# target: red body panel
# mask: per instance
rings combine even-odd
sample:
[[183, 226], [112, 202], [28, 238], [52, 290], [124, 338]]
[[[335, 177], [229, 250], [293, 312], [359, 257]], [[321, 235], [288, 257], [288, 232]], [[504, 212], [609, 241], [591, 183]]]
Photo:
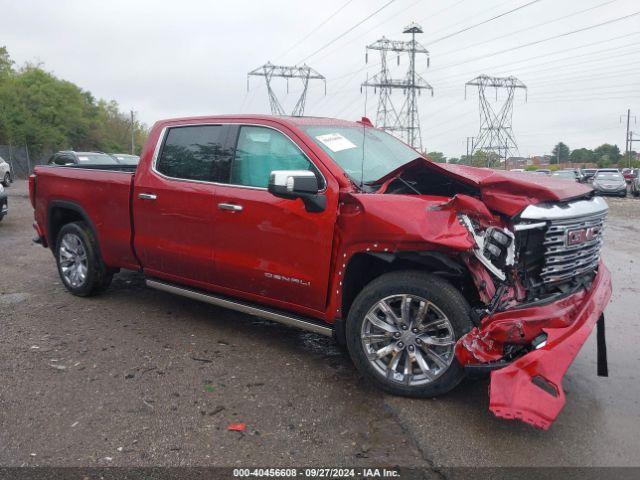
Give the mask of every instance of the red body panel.
[[[215, 221], [215, 185], [200, 183], [167, 180], [149, 170], [141, 169], [136, 176], [133, 192], [133, 217], [135, 228], [134, 247], [142, 266], [149, 275], [171, 275], [177, 280], [192, 281], [208, 283], [213, 281], [213, 237]], [[152, 201], [139, 198], [140, 193], [156, 195], [156, 199]]]
[[[232, 296], [331, 322], [341, 317], [342, 284], [346, 269], [353, 255], [364, 252], [436, 251], [461, 258], [471, 275], [483, 302], [488, 302], [496, 290], [489, 272], [469, 254], [475, 243], [466, 227], [459, 222], [458, 214], [468, 214], [488, 225], [502, 226], [529, 204], [578, 198], [591, 191], [589, 187], [545, 177], [433, 163], [421, 158], [385, 176], [387, 183], [408, 168], [426, 168], [472, 187], [479, 193], [475, 196], [392, 195], [359, 193], [337, 164], [306, 136], [300, 126], [309, 123], [354, 125], [340, 120], [259, 116], [233, 116], [225, 117], [198, 117], [159, 122], [153, 127], [135, 174], [61, 167], [37, 167], [29, 186], [35, 208], [36, 230], [46, 236], [45, 246], [54, 244], [47, 231], [49, 208], [52, 202], [68, 202], [80, 207], [95, 229], [103, 258], [108, 266], [142, 270], [148, 275]], [[601, 264], [597, 279], [589, 289], [544, 306], [506, 310], [484, 319], [482, 325], [458, 341], [455, 354], [462, 364], [490, 362], [501, 359], [503, 343], [529, 342], [543, 331], [549, 335], [547, 346], [526, 355], [509, 366], [492, 374], [491, 409], [498, 417], [519, 418], [546, 429], [565, 403], [560, 380], [606, 305], [611, 291], [609, 274]], [[270, 126], [288, 135], [317, 167], [326, 181], [327, 209], [318, 213], [307, 212], [301, 200], [287, 200], [275, 197], [265, 189], [164, 178], [151, 167], [164, 127], [200, 123], [244, 123]], [[555, 398], [530, 382], [535, 376], [542, 376], [557, 387], [558, 394]], [[218, 203], [241, 204], [242, 211], [220, 210]], [[139, 197], [140, 193], [155, 195], [153, 202]]]
[[37, 180], [37, 192], [35, 202], [35, 219], [42, 231], [46, 232], [46, 240], [49, 245], [55, 245], [55, 239], [50, 238], [47, 226], [49, 209], [52, 202], [66, 202], [81, 206], [94, 227], [104, 261], [108, 266], [138, 269], [138, 263], [133, 254], [131, 247], [132, 232], [131, 227], [131, 218], [129, 210], [131, 189], [133, 174], [118, 172], [97, 171], [62, 167], [37, 166], [34, 170]]

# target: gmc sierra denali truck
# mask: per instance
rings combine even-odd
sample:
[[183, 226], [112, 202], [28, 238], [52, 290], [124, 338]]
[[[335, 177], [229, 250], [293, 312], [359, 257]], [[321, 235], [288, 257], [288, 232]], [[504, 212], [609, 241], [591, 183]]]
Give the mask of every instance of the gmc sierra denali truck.
[[603, 311], [611, 295], [610, 275], [600, 258], [607, 204], [586, 185], [545, 177], [434, 163], [392, 136], [372, 126], [366, 118], [356, 122], [311, 117], [217, 116], [165, 120], [154, 124], [137, 167], [118, 165], [37, 166], [29, 181], [31, 201], [35, 210], [36, 241], [52, 250], [63, 285], [74, 295], [89, 296], [105, 289], [119, 268], [140, 271], [148, 286], [334, 337], [346, 347], [356, 367], [377, 386], [394, 394], [429, 398], [452, 390], [468, 372], [490, 372], [490, 410], [499, 417], [519, 419], [546, 430], [565, 404], [562, 378], [596, 323], [604, 328]]

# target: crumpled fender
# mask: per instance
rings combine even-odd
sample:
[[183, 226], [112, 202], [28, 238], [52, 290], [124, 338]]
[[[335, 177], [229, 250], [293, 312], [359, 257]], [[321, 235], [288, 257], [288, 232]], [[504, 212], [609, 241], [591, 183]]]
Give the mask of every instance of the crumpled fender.
[[457, 214], [466, 212], [472, 216], [493, 221], [495, 218], [481, 201], [467, 195], [457, 195], [450, 199], [445, 197], [424, 195], [417, 196], [387, 195], [374, 195], [354, 193], [342, 193], [340, 198], [341, 210], [338, 220], [338, 227], [342, 222], [349, 221], [349, 228], [341, 228], [345, 235], [341, 240], [346, 244], [369, 242], [371, 238], [376, 238], [381, 243], [389, 243], [400, 246], [415, 248], [439, 248], [460, 252], [469, 251], [475, 244], [466, 227], [460, 224]]

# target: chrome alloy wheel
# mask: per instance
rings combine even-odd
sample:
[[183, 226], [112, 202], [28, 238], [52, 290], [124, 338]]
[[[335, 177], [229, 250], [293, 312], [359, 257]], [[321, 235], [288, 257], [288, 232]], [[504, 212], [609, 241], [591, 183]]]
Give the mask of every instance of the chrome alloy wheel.
[[66, 233], [61, 240], [59, 251], [59, 259], [61, 272], [64, 279], [70, 286], [76, 288], [82, 286], [87, 279], [88, 266], [87, 253], [81, 240], [76, 234], [70, 233]]
[[402, 294], [387, 297], [379, 301], [370, 309], [362, 323], [361, 338], [363, 348], [371, 364], [378, 373], [390, 380], [411, 386], [424, 385], [434, 381], [448, 369], [454, 357], [455, 339], [452, 326], [448, 318], [437, 306], [425, 299], [417, 296]]

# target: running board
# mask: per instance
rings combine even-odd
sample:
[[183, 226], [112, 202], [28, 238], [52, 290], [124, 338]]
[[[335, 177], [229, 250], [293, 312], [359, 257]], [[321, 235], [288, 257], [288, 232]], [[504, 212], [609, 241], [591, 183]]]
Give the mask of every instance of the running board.
[[225, 298], [179, 286], [162, 282], [155, 280], [147, 279], [145, 282], [148, 287], [178, 295], [251, 315], [263, 318], [283, 324], [327, 336], [332, 336], [332, 328], [303, 318], [292, 316], [262, 307], [255, 307], [249, 304]]

